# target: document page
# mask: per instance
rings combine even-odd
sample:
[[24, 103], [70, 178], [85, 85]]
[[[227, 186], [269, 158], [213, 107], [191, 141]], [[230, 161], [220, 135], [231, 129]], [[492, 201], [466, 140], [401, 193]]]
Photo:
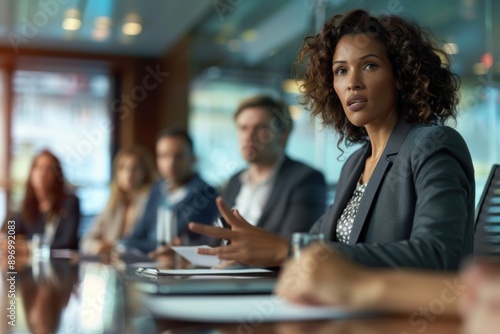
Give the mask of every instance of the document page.
[[220, 261], [216, 256], [212, 255], [203, 255], [197, 254], [197, 248], [212, 248], [206, 245], [202, 245], [200, 246], [172, 246], [171, 248], [176, 252], [194, 265], [201, 267], [213, 267], [219, 265]]

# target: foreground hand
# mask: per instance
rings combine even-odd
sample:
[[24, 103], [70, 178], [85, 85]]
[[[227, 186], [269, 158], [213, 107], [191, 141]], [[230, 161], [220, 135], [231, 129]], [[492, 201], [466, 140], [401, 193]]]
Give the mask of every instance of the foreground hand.
[[347, 309], [359, 309], [364, 307], [363, 302], [357, 297], [366, 293], [366, 288], [361, 288], [365, 277], [369, 277], [369, 271], [347, 260], [337, 253], [326, 244], [322, 243], [315, 243], [302, 251], [299, 259], [290, 261], [283, 267], [275, 290], [276, 294], [281, 296], [291, 302], [300, 304], [315, 305], [328, 305], [341, 306]]
[[94, 252], [96, 253], [92, 255], [108, 255], [113, 249], [114, 245], [105, 241], [101, 241], [95, 249]]
[[220, 212], [227, 222], [231, 227], [231, 229], [220, 228], [196, 223], [189, 223], [189, 229], [194, 232], [214, 238], [230, 240], [230, 245], [210, 249], [198, 248], [198, 254], [215, 255], [222, 260], [232, 260], [246, 265], [263, 267], [278, 266], [286, 259], [288, 252], [288, 240], [275, 235], [262, 229], [249, 224], [237, 211], [231, 211], [226, 205], [219, 196], [215, 201]]
[[467, 289], [465, 290], [460, 301], [460, 311], [464, 321], [464, 333], [471, 334], [490, 334], [497, 333], [500, 326], [500, 266], [493, 264], [474, 264], [463, 272], [461, 276], [462, 282], [467, 285]]
[[161, 263], [161, 260], [170, 260], [170, 258], [174, 256], [175, 252], [171, 249], [171, 246], [181, 246], [182, 244], [182, 240], [178, 237], [176, 237], [171, 244], [164, 245], [159, 247], [155, 250], [148, 253], [148, 257], [152, 259], [156, 259], [160, 261]]

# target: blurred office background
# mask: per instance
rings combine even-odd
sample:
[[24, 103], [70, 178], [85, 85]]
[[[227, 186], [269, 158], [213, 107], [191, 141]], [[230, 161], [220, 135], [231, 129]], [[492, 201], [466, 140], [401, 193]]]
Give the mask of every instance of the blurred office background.
[[119, 147], [134, 143], [145, 145], [153, 151], [156, 133], [166, 126], [186, 126], [194, 139], [200, 173], [214, 185], [220, 186], [238, 169], [244, 165], [239, 154], [232, 114], [241, 99], [257, 93], [268, 93], [289, 103], [296, 124], [287, 149], [290, 156], [304, 161], [325, 172], [330, 189], [334, 189], [343, 162], [354, 148], [350, 148], [341, 156], [336, 137], [316, 120], [311, 120], [306, 110], [297, 103], [298, 89], [291, 75], [297, 52], [306, 36], [314, 34], [327, 17], [359, 6], [375, 13], [392, 13], [411, 18], [432, 29], [452, 58], [452, 68], [462, 79], [460, 114], [457, 128], [467, 141], [475, 164], [478, 196], [481, 192], [491, 164], [500, 162], [500, 61], [500, 45], [497, 41], [500, 35], [499, 0], [231, 0], [0, 0], [0, 221], [8, 210], [18, 207], [33, 155], [45, 147], [51, 149], [61, 158], [67, 179], [82, 201], [82, 212], [88, 221], [103, 208], [108, 195], [112, 157]]

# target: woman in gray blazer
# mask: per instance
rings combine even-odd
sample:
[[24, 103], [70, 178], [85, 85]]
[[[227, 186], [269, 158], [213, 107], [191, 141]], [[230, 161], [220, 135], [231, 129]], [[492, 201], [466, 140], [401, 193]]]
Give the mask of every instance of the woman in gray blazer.
[[[357, 262], [376, 267], [407, 267], [446, 270], [455, 270], [464, 256], [472, 252], [475, 189], [473, 165], [467, 146], [461, 136], [453, 129], [444, 125], [449, 120], [454, 121], [457, 113], [459, 80], [450, 70], [446, 54], [436, 47], [431, 36], [422, 31], [417, 24], [393, 15], [374, 17], [362, 10], [355, 10], [342, 15], [336, 15], [326, 22], [318, 34], [307, 38], [299, 53], [299, 62], [307, 64], [302, 80], [303, 103], [309, 107], [313, 116], [321, 117], [325, 125], [333, 127], [346, 144], [363, 143], [362, 147], [351, 155], [346, 162], [340, 176], [335, 202], [312, 228], [311, 233], [325, 233], [333, 248]], [[230, 245], [209, 250], [199, 250], [200, 253], [215, 254], [221, 259], [238, 261], [250, 265], [265, 266], [281, 264], [288, 254], [288, 241], [248, 225], [237, 212], [232, 212], [219, 200], [219, 208], [232, 230], [218, 230], [193, 224], [192, 230], [203, 234], [232, 240]]]

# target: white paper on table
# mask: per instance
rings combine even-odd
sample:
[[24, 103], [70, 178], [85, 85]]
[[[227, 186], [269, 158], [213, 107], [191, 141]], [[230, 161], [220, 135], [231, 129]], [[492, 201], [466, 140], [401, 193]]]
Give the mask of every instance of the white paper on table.
[[272, 295], [238, 295], [236, 296], [184, 296], [180, 297], [170, 296], [166, 297], [156, 296], [149, 296], [144, 301], [145, 306], [156, 316], [173, 319], [196, 321], [223, 322], [237, 322], [244, 323], [261, 322], [314, 320], [325, 319], [337, 319], [346, 317], [351, 314], [338, 308], [334, 307], [304, 306], [291, 304], [276, 296]]
[[205, 267], [213, 267], [218, 265], [221, 261], [214, 255], [202, 255], [197, 253], [197, 248], [212, 248], [206, 245], [202, 245], [200, 246], [172, 246], [171, 248], [180, 255], [196, 266]]

